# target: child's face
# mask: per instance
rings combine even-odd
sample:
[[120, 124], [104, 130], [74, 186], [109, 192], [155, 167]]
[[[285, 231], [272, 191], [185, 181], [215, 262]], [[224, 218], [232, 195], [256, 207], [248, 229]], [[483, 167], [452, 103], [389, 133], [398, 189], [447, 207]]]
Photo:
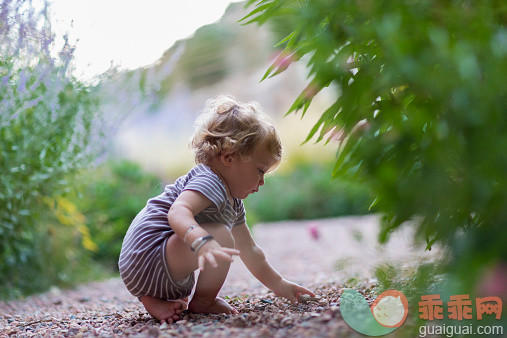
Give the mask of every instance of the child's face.
[[267, 147], [258, 146], [254, 151], [252, 155], [248, 156], [248, 160], [241, 159], [241, 156], [233, 156], [228, 168], [226, 180], [231, 193], [232, 197], [240, 199], [244, 199], [250, 194], [258, 191], [260, 186], [264, 185], [264, 174], [276, 164], [276, 160], [266, 148]]

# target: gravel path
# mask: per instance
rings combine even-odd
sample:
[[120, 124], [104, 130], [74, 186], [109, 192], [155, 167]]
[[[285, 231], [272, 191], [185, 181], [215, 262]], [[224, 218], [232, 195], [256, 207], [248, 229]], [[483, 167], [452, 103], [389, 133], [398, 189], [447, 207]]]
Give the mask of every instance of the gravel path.
[[363, 216], [320, 220], [316, 221], [284, 222], [256, 225], [254, 232], [255, 240], [263, 249], [272, 265], [287, 279], [300, 284], [314, 291], [321, 300], [295, 306], [276, 297], [250, 274], [239, 259], [235, 259], [220, 295], [239, 310], [239, 315], [203, 315], [184, 313], [183, 318], [175, 324], [160, 324], [146, 313], [140, 302], [130, 295], [118, 278], [81, 285], [71, 290], [60, 290], [55, 288], [46, 293], [7, 303], [0, 302], [0, 337], [61, 336], [115, 336], [242, 337], [316, 337], [357, 336], [343, 321], [339, 309], [339, 299], [344, 282], [353, 277], [365, 281], [355, 287], [367, 293], [374, 285], [373, 268], [379, 262], [407, 265], [434, 258], [438, 251], [424, 252], [422, 248], [412, 249], [411, 228], [406, 227], [397, 232], [386, 246], [379, 246], [376, 242], [379, 220], [377, 216]]

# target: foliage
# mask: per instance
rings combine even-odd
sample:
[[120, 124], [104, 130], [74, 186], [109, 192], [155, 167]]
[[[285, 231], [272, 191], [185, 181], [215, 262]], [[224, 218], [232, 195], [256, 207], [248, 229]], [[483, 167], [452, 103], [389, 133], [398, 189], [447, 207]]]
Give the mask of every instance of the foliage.
[[[376, 293], [379, 294], [386, 290], [393, 289], [403, 292], [412, 307], [410, 313], [418, 313], [417, 304], [422, 294], [427, 294], [438, 293], [442, 288], [442, 282], [445, 271], [444, 262], [425, 262], [415, 267], [405, 268], [387, 263], [382, 264], [376, 267], [375, 275], [378, 281]], [[430, 284], [432, 289], [426, 289]]]
[[275, 173], [267, 177], [267, 183], [255, 194], [250, 196], [245, 202], [249, 222], [265, 222], [292, 219], [311, 219], [356, 214], [367, 214], [371, 197], [366, 188], [347, 181], [337, 180], [330, 185], [332, 178], [329, 172], [332, 167], [332, 163], [327, 164], [302, 162], [295, 166], [291, 172]]
[[78, 169], [87, 162], [90, 152], [88, 145], [94, 135], [94, 114], [97, 102], [90, 90], [68, 74], [73, 48], [64, 36], [62, 50], [56, 51], [54, 46], [56, 37], [52, 34], [47, 17], [47, 4], [39, 10], [29, 1], [19, 0], [15, 1], [2, 1], [0, 16], [0, 152], [0, 256], [0, 298], [43, 289], [54, 283], [69, 283], [71, 274], [87, 259], [81, 248], [81, 240], [86, 237], [86, 231], [79, 222], [61, 222], [65, 215], [77, 221], [79, 215], [62, 196], [68, 191], [69, 182]]
[[[361, 180], [371, 187], [375, 196], [375, 207], [384, 214], [380, 239], [386, 241], [390, 233], [411, 217], [420, 220], [417, 233], [426, 239], [429, 248], [437, 241], [450, 245], [460, 274], [473, 283], [483, 267], [499, 260], [507, 260], [507, 175], [507, 97], [507, 28], [507, 4], [502, 1], [408, 1], [252, 0], [247, 3], [256, 6], [244, 21], [260, 23], [283, 20], [293, 31], [281, 44], [285, 44], [284, 50], [267, 71], [265, 78], [283, 72], [292, 62], [302, 59], [308, 64], [310, 83], [296, 99], [289, 112], [306, 111], [315, 95], [328, 85], [337, 90], [337, 99], [322, 115], [308, 137], [317, 136], [318, 141], [331, 137], [339, 137], [343, 140], [333, 174]], [[466, 252], [470, 257], [481, 256], [470, 264], [459, 256], [458, 252]]]
[[[442, 262], [435, 262], [426, 262], [422, 263], [416, 267], [403, 267], [386, 263], [377, 266], [375, 273], [378, 282], [375, 288], [375, 294], [378, 295], [387, 290], [397, 290], [402, 292], [407, 298], [409, 307], [408, 314], [419, 314], [419, 308], [418, 303], [421, 299], [421, 295], [434, 294], [442, 294], [444, 287], [445, 264]], [[403, 336], [410, 336], [413, 332], [417, 331], [419, 326], [424, 325], [424, 321], [419, 319], [417, 315], [409, 315], [407, 322], [403, 324], [400, 331]]]
[[122, 159], [122, 161], [110, 161], [84, 174], [83, 185], [80, 189], [80, 197], [74, 197], [75, 203], [86, 219], [85, 223], [90, 232], [91, 238], [98, 248], [94, 252], [92, 257], [98, 261], [116, 269], [123, 239], [130, 224], [136, 215], [145, 205], [148, 199], [160, 193], [163, 188], [158, 178], [150, 174], [145, 173], [138, 165]]
[[[443, 302], [444, 311], [448, 312], [448, 302], [451, 296], [456, 295], [456, 290], [455, 285], [460, 282], [450, 278], [449, 271], [450, 266], [445, 260], [440, 261], [422, 262], [416, 267], [404, 267], [387, 263], [382, 264], [376, 267], [375, 275], [378, 281], [374, 291], [375, 295], [380, 295], [384, 291], [393, 289], [403, 292], [407, 299], [409, 307], [407, 321], [400, 329], [399, 333], [403, 336], [411, 336], [414, 332], [418, 332], [420, 327], [427, 324], [425, 320], [416, 315], [409, 314], [420, 314], [419, 303], [421, 300], [421, 295], [440, 295]], [[482, 320], [478, 320], [476, 315], [477, 311], [472, 309], [473, 318], [465, 321], [457, 321], [449, 318], [444, 313], [444, 318], [439, 321], [440, 325], [456, 326], [505, 326], [507, 322], [503, 317], [500, 321], [495, 319], [494, 316], [484, 316]], [[473, 308], [476, 302], [475, 298], [485, 296], [476, 293], [476, 290], [469, 290], [465, 293], [471, 298]], [[482, 290], [482, 292], [490, 292], [487, 290]], [[495, 294], [500, 297], [503, 295]]]

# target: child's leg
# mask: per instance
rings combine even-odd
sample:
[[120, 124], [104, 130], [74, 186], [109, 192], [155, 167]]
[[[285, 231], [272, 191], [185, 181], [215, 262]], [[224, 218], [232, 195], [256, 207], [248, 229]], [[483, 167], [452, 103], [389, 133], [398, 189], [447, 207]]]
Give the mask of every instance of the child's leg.
[[[225, 280], [230, 266], [230, 262], [218, 259], [218, 267], [214, 268], [208, 265], [204, 270], [200, 272], [196, 287], [194, 296], [188, 306], [190, 311], [204, 313], [237, 313], [237, 310], [233, 308], [217, 296]], [[182, 241], [178, 236], [172, 236], [167, 242], [166, 249], [167, 260], [171, 275], [176, 281], [184, 278], [197, 269], [198, 267], [196, 254], [190, 250], [190, 246]], [[214, 237], [219, 244], [225, 247], [234, 248], [234, 240], [228, 227], [222, 224], [202, 224], [201, 226]]]
[[201, 271], [198, 278], [194, 296], [189, 304], [189, 310], [193, 312], [202, 313], [225, 313], [229, 314], [233, 313], [237, 314], [239, 312], [236, 309], [228, 304], [222, 299], [217, 296], [226, 278], [231, 263], [222, 261], [217, 268], [209, 268]]

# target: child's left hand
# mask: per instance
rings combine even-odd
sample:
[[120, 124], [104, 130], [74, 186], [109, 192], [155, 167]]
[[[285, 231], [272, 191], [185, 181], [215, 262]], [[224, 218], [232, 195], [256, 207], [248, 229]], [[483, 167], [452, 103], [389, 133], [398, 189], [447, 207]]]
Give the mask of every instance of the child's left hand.
[[300, 301], [301, 294], [307, 294], [311, 296], [311, 297], [315, 297], [315, 294], [307, 289], [301, 286], [286, 280], [282, 279], [278, 285], [272, 289], [276, 296], [281, 297], [288, 299], [291, 303], [296, 304]]

